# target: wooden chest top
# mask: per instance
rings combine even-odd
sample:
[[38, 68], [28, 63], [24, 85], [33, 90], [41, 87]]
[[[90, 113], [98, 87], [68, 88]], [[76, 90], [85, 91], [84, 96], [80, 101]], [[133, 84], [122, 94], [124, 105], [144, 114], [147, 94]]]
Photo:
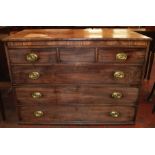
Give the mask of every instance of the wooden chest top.
[[109, 29], [91, 28], [88, 28], [84, 29], [34, 29], [24, 30], [17, 33], [13, 34], [8, 37], [5, 38], [4, 41], [27, 41], [46, 40], [111, 40], [115, 39], [122, 40], [145, 40], [150, 39], [150, 38], [135, 32], [125, 29]]

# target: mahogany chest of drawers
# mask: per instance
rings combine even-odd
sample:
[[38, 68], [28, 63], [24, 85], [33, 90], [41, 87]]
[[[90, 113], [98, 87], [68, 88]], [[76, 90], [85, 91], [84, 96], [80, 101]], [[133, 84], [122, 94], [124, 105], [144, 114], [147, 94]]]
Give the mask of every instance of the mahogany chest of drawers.
[[23, 30], [4, 39], [5, 42], [6, 52], [13, 89], [16, 102], [18, 118], [20, 123], [41, 124], [131, 124], [135, 122], [137, 108], [141, 84], [144, 75], [148, 53], [150, 38], [128, 30], [114, 29], [40, 29], [38, 30]]

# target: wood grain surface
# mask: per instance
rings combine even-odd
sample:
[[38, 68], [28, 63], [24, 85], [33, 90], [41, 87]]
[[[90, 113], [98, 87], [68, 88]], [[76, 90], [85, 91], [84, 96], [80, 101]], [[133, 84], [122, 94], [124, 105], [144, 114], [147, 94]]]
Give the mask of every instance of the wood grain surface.
[[[27, 105], [31, 106], [40, 105], [45, 105], [43, 106], [58, 104], [64, 104], [68, 105], [75, 104], [91, 104], [95, 106], [97, 104], [103, 104], [101, 105], [107, 104], [111, 105], [112, 104], [118, 105], [119, 104], [125, 105], [126, 104], [135, 104], [137, 101], [139, 93], [139, 89], [134, 87], [117, 86], [111, 85], [104, 85], [98, 84], [100, 85], [65, 85], [45, 86], [20, 86], [15, 88], [18, 102], [19, 105]], [[120, 99], [116, 99], [112, 98], [112, 93], [114, 92], [118, 92], [122, 93], [122, 98]], [[33, 92], [39, 92], [43, 95], [42, 96], [41, 98], [35, 99], [32, 97]]]
[[[139, 94], [145, 69], [147, 66], [146, 61], [148, 57], [148, 54], [150, 38], [128, 30], [112, 29], [45, 29], [43, 30], [40, 29], [36, 30], [25, 30], [11, 35], [3, 40], [6, 46], [6, 52], [10, 73], [10, 75], [14, 89], [14, 96], [16, 101], [18, 120], [19, 118], [20, 123], [41, 124], [130, 124], [135, 122], [137, 107], [139, 99]], [[32, 63], [27, 62], [25, 58], [30, 52], [37, 54], [39, 58], [36, 62]], [[121, 53], [122, 52], [127, 55], [127, 60], [123, 62], [116, 60], [116, 54]], [[115, 91], [121, 92], [123, 96], [121, 99], [112, 99], [111, 94]], [[35, 80], [29, 78], [29, 74], [33, 72], [38, 72], [40, 76]], [[120, 79], [116, 79], [113, 74], [117, 72], [124, 72], [124, 78]], [[32, 92], [38, 92], [42, 93], [42, 97], [38, 99], [32, 98]], [[37, 111], [43, 111], [43, 116], [39, 118], [36, 118], [33, 113]], [[115, 111], [120, 114], [118, 118], [114, 118], [108, 113]]]
[[[20, 111], [20, 121], [22, 121], [26, 123], [30, 123], [57, 124], [86, 124], [113, 123], [130, 123], [134, 121], [135, 112], [135, 108], [131, 106], [112, 106], [114, 105], [108, 106], [88, 106], [84, 105], [64, 106], [60, 105], [62, 106], [57, 106], [43, 107], [39, 106], [33, 107], [17, 107]], [[118, 111], [120, 114], [119, 118], [115, 118], [111, 117], [109, 113], [112, 111]], [[34, 116], [34, 112], [40, 110], [44, 113], [43, 117], [37, 118]]]
[[[107, 83], [112, 84], [140, 84], [142, 73], [142, 66], [140, 65], [136, 66], [136, 65], [129, 66], [121, 65], [123, 66], [117, 65], [111, 65], [93, 64], [82, 65], [80, 64], [74, 65], [70, 64], [64, 65], [59, 64], [61, 65], [39, 66], [12, 66], [13, 83], [16, 84], [32, 83], [37, 84], [41, 83], [45, 84], [50, 83], [65, 84], [63, 83], [70, 84], [75, 84], [82, 83], [80, 84], [93, 83], [91, 84], [99, 83], [103, 84]], [[34, 71], [37, 72], [41, 75], [38, 79], [34, 80], [30, 79], [28, 74]], [[126, 76], [122, 79], [116, 79], [113, 74], [117, 71], [123, 71], [125, 75]]]

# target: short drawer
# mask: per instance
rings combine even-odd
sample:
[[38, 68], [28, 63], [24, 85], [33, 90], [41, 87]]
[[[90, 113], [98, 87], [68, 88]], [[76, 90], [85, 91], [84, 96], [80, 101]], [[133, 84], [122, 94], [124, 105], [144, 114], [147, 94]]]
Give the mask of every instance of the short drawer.
[[98, 62], [103, 63], [113, 62], [114, 63], [121, 63], [123, 64], [128, 63], [132, 63], [143, 64], [145, 59], [146, 50], [144, 49], [137, 49], [127, 48], [129, 49], [124, 48], [120, 49], [114, 48], [109, 49], [103, 48], [99, 48], [98, 51]]
[[12, 64], [52, 64], [57, 62], [56, 49], [57, 48], [44, 49], [41, 48], [37, 49], [10, 49], [8, 50], [10, 62]]
[[96, 59], [95, 48], [77, 48], [73, 47], [75, 48], [59, 48], [60, 60], [61, 63], [66, 63], [64, 64], [69, 63], [92, 63], [96, 61]]
[[68, 105], [77, 104], [92, 104], [94, 105], [99, 104], [106, 105], [111, 105], [113, 104], [118, 105], [122, 104], [123, 105], [130, 104], [134, 105], [137, 101], [139, 92], [139, 89], [134, 87], [128, 87], [122, 86], [108, 85], [58, 85], [56, 86], [37, 86], [39, 87], [33, 86], [29, 86], [17, 87], [15, 88], [16, 92], [17, 100], [19, 105], [28, 105], [32, 106], [39, 105], [45, 105], [64, 104]]
[[125, 65], [103, 65], [99, 64], [93, 65], [95, 64], [87, 65], [70, 65], [66, 64], [68, 65], [62, 65], [42, 66], [12, 66], [13, 79], [13, 83], [21, 84], [22, 83], [43, 83], [68, 84], [77, 84], [84, 83], [82, 84], [89, 83], [96, 83], [117, 84], [139, 84], [141, 80], [142, 72], [142, 66], [140, 65], [129, 65], [131, 66]]
[[76, 106], [57, 106], [43, 107], [39, 106], [33, 107], [18, 107], [20, 120], [22, 122], [28, 123], [45, 124], [81, 124], [85, 124], [112, 123], [127, 123], [132, 122], [134, 121], [135, 113], [135, 107], [131, 106], [91, 106], [80, 105]]

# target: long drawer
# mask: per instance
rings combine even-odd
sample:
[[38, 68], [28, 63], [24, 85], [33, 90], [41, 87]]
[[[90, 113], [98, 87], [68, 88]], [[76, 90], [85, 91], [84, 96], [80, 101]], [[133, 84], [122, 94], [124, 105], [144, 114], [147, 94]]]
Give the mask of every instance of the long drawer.
[[91, 83], [102, 84], [106, 83], [107, 84], [139, 84], [141, 80], [142, 72], [142, 66], [140, 65], [115, 65], [109, 64], [111, 65], [91, 64], [83, 65], [79, 64], [75, 65], [68, 64], [64, 65], [58, 64], [60, 65], [40, 66], [12, 66], [12, 77], [13, 83], [21, 84], [26, 83], [32, 83], [36, 84], [41, 83], [45, 84], [46, 83], [51, 83], [64, 84], [62, 83], [68, 84]]
[[92, 105], [101, 104], [116, 104], [114, 105], [123, 104], [121, 105], [130, 104], [134, 104], [137, 102], [139, 91], [139, 89], [134, 87], [117, 86], [113, 85], [58, 85], [54, 86], [20, 86], [15, 88], [18, 102], [19, 105], [27, 105], [31, 106], [40, 105], [44, 105], [65, 104], [70, 104], [68, 105], [75, 104], [94, 104]]
[[25, 123], [48, 124], [70, 124], [68, 123], [75, 124], [92, 124], [105, 123], [103, 124], [110, 123], [116, 124], [119, 123], [126, 123], [126, 124], [130, 123], [134, 121], [135, 113], [135, 107], [131, 106], [112, 106], [114, 105], [108, 106], [88, 106], [82, 105], [74, 106], [57, 106], [43, 107], [39, 106], [33, 107], [18, 107], [20, 117], [20, 121]]

